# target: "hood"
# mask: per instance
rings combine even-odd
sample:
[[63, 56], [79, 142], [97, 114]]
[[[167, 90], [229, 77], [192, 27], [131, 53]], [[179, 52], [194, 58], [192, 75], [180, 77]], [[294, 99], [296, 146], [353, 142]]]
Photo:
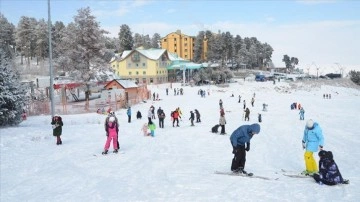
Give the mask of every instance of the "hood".
[[250, 132], [252, 132], [258, 134], [260, 133], [260, 125], [256, 123], [251, 125], [250, 126]]

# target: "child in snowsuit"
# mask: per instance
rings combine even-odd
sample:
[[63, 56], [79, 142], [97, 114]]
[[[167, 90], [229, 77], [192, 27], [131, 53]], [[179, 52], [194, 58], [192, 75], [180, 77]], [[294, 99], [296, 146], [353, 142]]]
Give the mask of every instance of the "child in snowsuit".
[[302, 172], [302, 174], [307, 175], [312, 175], [317, 172], [318, 172], [317, 164], [313, 156], [313, 153], [318, 151], [319, 149], [322, 150], [324, 143], [324, 138], [322, 134], [322, 130], [319, 125], [319, 124], [310, 119], [310, 120], [307, 121], [304, 131], [302, 142], [303, 149], [305, 149], [304, 157], [306, 168], [306, 170]]
[[53, 130], [53, 136], [56, 136], [57, 140], [57, 145], [62, 145], [62, 141], [60, 136], [62, 135], [62, 128], [63, 124], [62, 119], [59, 115], [55, 115], [52, 119], [51, 126], [52, 124]]
[[250, 151], [250, 141], [254, 134], [259, 134], [260, 130], [260, 125], [256, 123], [255, 124], [249, 125], [243, 125], [238, 128], [231, 134], [230, 139], [231, 145], [232, 143], [234, 157], [232, 161], [231, 167], [231, 171], [235, 172], [236, 173], [242, 173], [246, 174], [247, 172], [243, 169], [245, 168], [246, 156], [246, 151]]
[[191, 121], [191, 126], [194, 126], [194, 122], [195, 116], [193, 112], [194, 111], [190, 111], [190, 116], [189, 120]]
[[156, 125], [151, 121], [150, 123], [149, 121], [148, 127], [150, 131], [152, 137], [156, 136], [155, 135], [155, 133]]
[[107, 133], [107, 139], [104, 147], [104, 151], [101, 153], [104, 155], [106, 155], [110, 146], [111, 140], [113, 143], [113, 147], [114, 151], [112, 152], [117, 153], [118, 151], [118, 124], [114, 116], [110, 116], [108, 120], [108, 122], [105, 127], [106, 127], [105, 129]]
[[323, 150], [318, 153], [318, 154], [320, 158], [319, 163], [319, 173], [312, 176], [317, 183], [329, 185], [344, 184], [348, 184], [348, 180], [344, 180], [339, 170], [337, 165], [333, 159], [333, 156], [331, 151], [327, 151]]

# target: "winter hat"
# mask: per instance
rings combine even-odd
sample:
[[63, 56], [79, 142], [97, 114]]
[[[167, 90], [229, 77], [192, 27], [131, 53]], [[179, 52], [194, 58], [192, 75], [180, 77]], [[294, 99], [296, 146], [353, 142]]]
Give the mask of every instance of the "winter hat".
[[114, 118], [113, 116], [109, 118], [109, 122], [114, 122], [115, 120], [115, 116]]
[[308, 129], [312, 129], [314, 125], [314, 121], [311, 119], [310, 119], [306, 122], [306, 126]]
[[318, 154], [319, 157], [325, 157], [327, 153], [327, 151], [323, 150], [321, 150]]

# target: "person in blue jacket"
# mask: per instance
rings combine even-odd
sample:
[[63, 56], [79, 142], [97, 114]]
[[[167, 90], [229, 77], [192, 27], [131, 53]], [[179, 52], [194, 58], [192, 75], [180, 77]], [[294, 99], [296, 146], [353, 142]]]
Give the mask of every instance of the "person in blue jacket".
[[250, 141], [252, 137], [256, 134], [259, 134], [260, 130], [260, 125], [256, 123], [255, 124], [249, 125], [243, 125], [238, 128], [231, 134], [230, 139], [233, 149], [234, 158], [233, 158], [231, 167], [231, 171], [235, 172], [236, 173], [242, 173], [247, 174], [247, 172], [243, 169], [245, 168], [246, 156], [246, 151], [250, 151]]
[[304, 158], [305, 162], [306, 170], [302, 172], [302, 174], [307, 175], [313, 175], [313, 174], [318, 172], [318, 169], [317, 164], [313, 156], [313, 153], [323, 149], [324, 142], [324, 138], [322, 132], [322, 130], [319, 124], [315, 122], [311, 119], [309, 119], [306, 124], [303, 137], [302, 142], [303, 149], [305, 149]]
[[127, 112], [128, 119], [128, 123], [131, 123], [131, 107], [128, 107]]

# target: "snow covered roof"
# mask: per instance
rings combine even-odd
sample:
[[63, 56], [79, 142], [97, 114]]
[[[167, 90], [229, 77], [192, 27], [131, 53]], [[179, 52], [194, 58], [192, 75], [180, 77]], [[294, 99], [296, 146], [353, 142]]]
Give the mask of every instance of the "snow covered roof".
[[150, 49], [144, 49], [128, 50], [124, 51], [120, 59], [120, 60], [124, 60], [125, 59], [129, 56], [134, 52], [138, 52], [144, 56], [152, 60], [157, 60], [165, 53], [167, 53], [167, 50], [165, 49], [160, 49], [152, 48]]
[[135, 82], [131, 80], [119, 79], [113, 79], [115, 80], [122, 86], [125, 88], [137, 88], [138, 86]]

